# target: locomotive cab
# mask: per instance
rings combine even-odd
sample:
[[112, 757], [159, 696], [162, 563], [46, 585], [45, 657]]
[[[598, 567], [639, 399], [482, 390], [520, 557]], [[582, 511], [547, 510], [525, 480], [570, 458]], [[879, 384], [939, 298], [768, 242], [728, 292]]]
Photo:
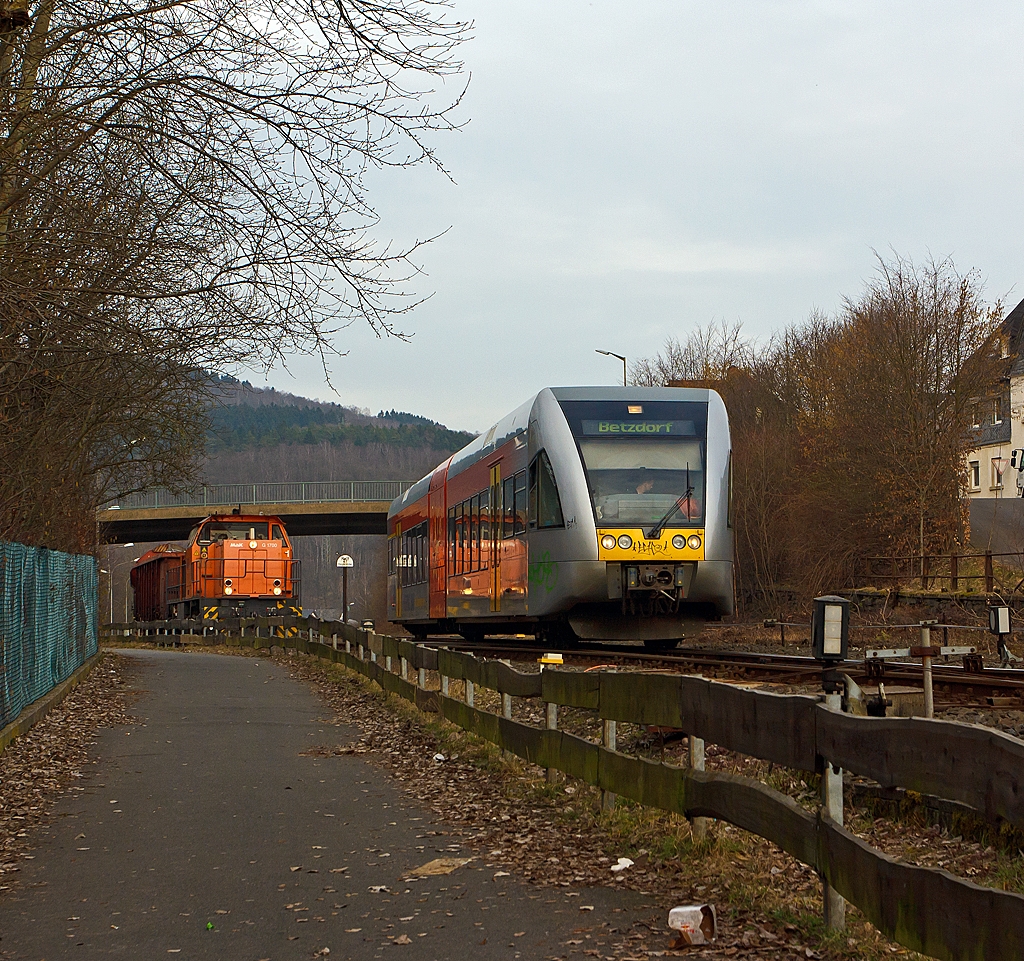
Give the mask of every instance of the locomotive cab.
[[292, 545], [280, 518], [261, 515], [254, 516], [237, 514], [209, 516], [192, 530], [186, 549], [180, 587], [170, 601], [178, 616], [212, 618], [223, 616], [271, 616], [286, 613], [300, 613], [298, 561], [294, 559]]

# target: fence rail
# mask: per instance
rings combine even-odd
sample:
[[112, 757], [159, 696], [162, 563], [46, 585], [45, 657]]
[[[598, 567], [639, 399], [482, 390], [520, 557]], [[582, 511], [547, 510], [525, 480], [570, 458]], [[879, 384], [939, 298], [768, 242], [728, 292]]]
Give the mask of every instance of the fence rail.
[[[995, 591], [995, 560], [1003, 561], [1001, 565], [1024, 573], [1024, 551], [995, 553], [986, 551], [979, 553], [861, 557], [855, 567], [854, 579], [886, 583], [894, 586], [915, 581], [922, 590], [946, 588], [954, 594], [973, 582], [978, 582], [987, 594]], [[964, 567], [980, 560], [982, 569], [981, 573], [969, 573]], [[1023, 577], [1012, 590], [1017, 591], [1024, 587]], [[853, 586], [864, 586], [859, 583]]]
[[[260, 618], [217, 623], [110, 625], [109, 633], [220, 632], [222, 641], [236, 645], [292, 648], [346, 665], [394, 693], [535, 764], [577, 777], [608, 792], [691, 818], [709, 817], [725, 820], [765, 838], [819, 872], [825, 883], [859, 908], [885, 935], [918, 952], [951, 961], [1024, 957], [1024, 896], [962, 880], [942, 870], [899, 863], [855, 836], [822, 809], [812, 813], [787, 796], [751, 778], [670, 765], [619, 753], [608, 740], [602, 745], [557, 729], [557, 706], [590, 708], [608, 725], [618, 721], [674, 727], [732, 750], [801, 770], [822, 771], [828, 763], [871, 777], [888, 787], [903, 787], [968, 804], [983, 816], [1024, 827], [1024, 741], [981, 726], [915, 718], [863, 718], [843, 714], [808, 696], [775, 694], [684, 675], [564, 671], [520, 672], [502, 663], [309, 618]], [[511, 697], [538, 698], [546, 702], [546, 729], [512, 719]], [[476, 685], [504, 694], [502, 716], [474, 706]], [[465, 699], [448, 696], [450, 679], [464, 680]], [[439, 673], [442, 691], [426, 690], [426, 671]], [[417, 682], [406, 679], [409, 667], [417, 672]]]
[[159, 489], [132, 494], [108, 504], [106, 508], [139, 509], [166, 507], [209, 507], [270, 504], [369, 501], [390, 501], [399, 496], [413, 484], [408, 481], [331, 481], [327, 482], [304, 482], [210, 485], [179, 493]]

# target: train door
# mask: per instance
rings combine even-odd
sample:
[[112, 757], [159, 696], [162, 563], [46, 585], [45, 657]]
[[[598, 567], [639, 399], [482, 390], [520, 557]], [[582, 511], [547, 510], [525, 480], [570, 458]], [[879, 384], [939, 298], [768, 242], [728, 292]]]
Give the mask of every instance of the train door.
[[428, 493], [428, 557], [429, 617], [436, 620], [444, 619], [447, 615], [447, 565], [448, 533], [445, 482], [449, 459], [435, 469], [431, 478]]
[[501, 549], [502, 503], [501, 468], [500, 462], [491, 466], [490, 471], [490, 514], [489, 535], [490, 575], [489, 579], [490, 611], [495, 612], [500, 611], [501, 599]]

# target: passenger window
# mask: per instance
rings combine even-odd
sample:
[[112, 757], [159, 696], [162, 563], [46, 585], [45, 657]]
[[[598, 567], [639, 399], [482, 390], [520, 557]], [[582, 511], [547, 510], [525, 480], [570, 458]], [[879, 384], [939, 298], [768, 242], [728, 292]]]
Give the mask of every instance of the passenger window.
[[541, 451], [530, 467], [530, 483], [529, 514], [530, 526], [540, 529], [564, 527], [564, 522], [554, 474], [546, 453]]
[[527, 520], [527, 471], [523, 470], [517, 473], [514, 477], [515, 484], [514, 501], [514, 535], [525, 533]]
[[472, 571], [477, 569], [479, 560], [479, 510], [480, 502], [478, 496], [470, 499], [470, 555], [468, 569]]
[[514, 535], [515, 529], [515, 477], [508, 477], [503, 482], [502, 496], [503, 498], [503, 523], [502, 538], [508, 538]]
[[478, 495], [480, 506], [479, 540], [477, 545], [478, 555], [478, 565], [481, 570], [487, 568], [488, 547], [490, 540], [490, 488]]

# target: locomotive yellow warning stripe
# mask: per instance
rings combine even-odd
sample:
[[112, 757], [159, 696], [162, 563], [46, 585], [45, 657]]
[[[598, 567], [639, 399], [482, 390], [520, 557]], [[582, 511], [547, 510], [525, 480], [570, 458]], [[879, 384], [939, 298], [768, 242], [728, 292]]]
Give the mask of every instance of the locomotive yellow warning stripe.
[[217, 620], [219, 615], [219, 607], [205, 607], [203, 615], [204, 619]]

